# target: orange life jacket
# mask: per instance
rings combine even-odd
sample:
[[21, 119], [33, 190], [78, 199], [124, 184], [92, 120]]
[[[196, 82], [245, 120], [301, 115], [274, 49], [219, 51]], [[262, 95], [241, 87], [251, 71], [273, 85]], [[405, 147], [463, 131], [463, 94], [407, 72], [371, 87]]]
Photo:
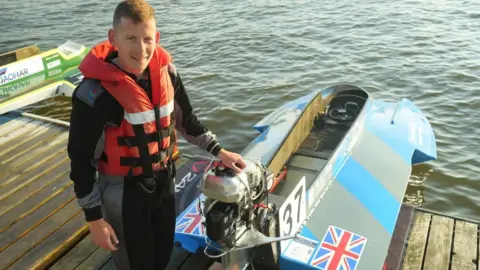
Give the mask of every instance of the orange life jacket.
[[124, 118], [119, 126], [105, 126], [105, 141], [104, 152], [99, 163], [98, 172], [110, 175], [139, 175], [152, 176], [154, 171], [165, 169], [167, 163], [178, 151], [175, 129], [174, 110], [174, 90], [168, 72], [168, 65], [171, 61], [170, 54], [158, 45], [149, 64], [152, 98], [152, 102], [147, 94], [131, 77], [114, 65], [103, 60], [116, 48], [107, 41], [96, 45], [82, 62], [79, 67], [85, 77], [100, 79], [102, 87], [111, 94], [124, 109]]

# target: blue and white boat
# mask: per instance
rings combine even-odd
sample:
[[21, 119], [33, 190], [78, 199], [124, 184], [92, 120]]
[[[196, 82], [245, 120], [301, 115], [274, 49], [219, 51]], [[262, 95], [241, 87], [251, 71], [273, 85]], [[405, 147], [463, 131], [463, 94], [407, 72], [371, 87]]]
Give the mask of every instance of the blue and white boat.
[[[405, 97], [397, 102], [385, 102], [374, 98], [366, 91], [355, 85], [340, 84], [315, 91], [281, 106], [253, 127], [260, 133], [241, 153], [248, 162], [248, 167], [242, 174], [236, 175], [197, 157], [197, 165], [183, 168], [182, 179], [177, 179], [180, 206], [176, 227], [175, 242], [192, 253], [204, 250], [205, 254], [220, 261], [224, 269], [246, 269], [250, 266], [260, 269], [352, 269], [364, 270], [382, 269], [389, 247], [413, 165], [436, 159], [436, 141], [431, 125], [421, 110]], [[183, 192], [183, 187], [190, 187], [190, 192]], [[197, 193], [197, 184], [201, 192]]]

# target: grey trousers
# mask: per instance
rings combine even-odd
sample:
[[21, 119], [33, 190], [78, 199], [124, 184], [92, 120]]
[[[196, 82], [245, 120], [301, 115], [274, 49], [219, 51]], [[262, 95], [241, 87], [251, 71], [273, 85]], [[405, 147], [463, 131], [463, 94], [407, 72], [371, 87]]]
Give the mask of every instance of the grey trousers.
[[123, 177], [111, 177], [99, 175], [99, 180], [102, 193], [101, 203], [102, 201], [102, 209], [105, 221], [109, 223], [114, 230], [119, 242], [117, 246], [117, 250], [112, 252], [112, 258], [117, 270], [130, 270], [123, 231], [122, 210], [122, 202], [124, 185], [123, 184]]
[[[117, 270], [137, 270], [164, 269], [169, 260], [173, 246], [173, 242], [175, 223], [175, 218], [174, 195], [162, 203], [160, 207], [154, 207], [148, 206], [144, 201], [142, 205], [142, 194], [133, 194], [131, 182], [125, 185], [123, 177], [118, 177], [106, 176], [99, 174], [99, 181], [101, 192], [102, 209], [105, 221], [111, 225], [115, 232], [119, 242], [117, 246], [117, 250], [112, 252], [112, 258]], [[151, 241], [150, 245], [147, 243], [140, 245], [140, 243]], [[126, 214], [129, 220], [123, 220]], [[130, 245], [127, 244], [127, 239], [130, 239]], [[165, 181], [175, 181], [164, 179], [159, 179]], [[137, 220], [137, 222], [131, 222], [131, 220]], [[146, 211], [145, 208], [152, 208]], [[140, 240], [143, 236], [144, 241]], [[146, 263], [143, 261], [151, 261]]]

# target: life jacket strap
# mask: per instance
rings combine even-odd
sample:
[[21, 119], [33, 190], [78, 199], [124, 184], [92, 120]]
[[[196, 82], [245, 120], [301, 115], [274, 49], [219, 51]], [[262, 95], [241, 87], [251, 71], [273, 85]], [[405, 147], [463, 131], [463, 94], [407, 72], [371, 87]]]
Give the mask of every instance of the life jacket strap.
[[[155, 154], [149, 155], [151, 160], [152, 160], [152, 164], [157, 163], [164, 160], [167, 157], [171, 157], [173, 154], [174, 148], [174, 144], [171, 144], [166, 150], [160, 151], [160, 154]], [[120, 165], [122, 166], [126, 166], [134, 168], [135, 167], [141, 167], [141, 160], [140, 158], [132, 157], [120, 157]], [[103, 161], [108, 163], [108, 156], [104, 153], [106, 152], [102, 152], [100, 158]]]
[[[164, 138], [171, 137], [174, 133], [175, 127], [175, 123], [174, 121], [167, 127], [159, 130], [159, 131], [152, 133], [146, 134], [146, 138], [148, 143], [155, 142], [161, 142]], [[119, 146], [126, 146], [130, 148], [134, 147], [138, 147], [140, 145], [139, 138], [134, 136], [124, 136], [126, 137], [121, 137], [117, 138], [117, 142]]]

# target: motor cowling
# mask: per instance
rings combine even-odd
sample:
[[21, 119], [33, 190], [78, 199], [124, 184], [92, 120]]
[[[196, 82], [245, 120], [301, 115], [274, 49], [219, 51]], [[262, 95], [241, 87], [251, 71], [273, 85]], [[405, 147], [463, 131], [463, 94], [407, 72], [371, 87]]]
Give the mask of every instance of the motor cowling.
[[209, 198], [226, 203], [238, 203], [245, 199], [246, 194], [252, 195], [254, 198], [267, 187], [265, 176], [266, 169], [258, 163], [246, 159], [247, 166], [239, 174], [235, 173], [232, 169], [226, 168], [222, 165], [217, 166], [206, 173], [200, 186], [200, 191]]
[[252, 226], [257, 227], [256, 217], [258, 213], [257, 209], [257, 205], [266, 199], [270, 188], [273, 183], [273, 174], [266, 169], [260, 162], [246, 160], [246, 166], [241, 173], [236, 173], [232, 170], [224, 167], [220, 165], [206, 172], [200, 184], [200, 191], [207, 197], [204, 203], [203, 211], [205, 219], [206, 234], [211, 240], [216, 242], [222, 246], [231, 247], [235, 244], [238, 234]]

